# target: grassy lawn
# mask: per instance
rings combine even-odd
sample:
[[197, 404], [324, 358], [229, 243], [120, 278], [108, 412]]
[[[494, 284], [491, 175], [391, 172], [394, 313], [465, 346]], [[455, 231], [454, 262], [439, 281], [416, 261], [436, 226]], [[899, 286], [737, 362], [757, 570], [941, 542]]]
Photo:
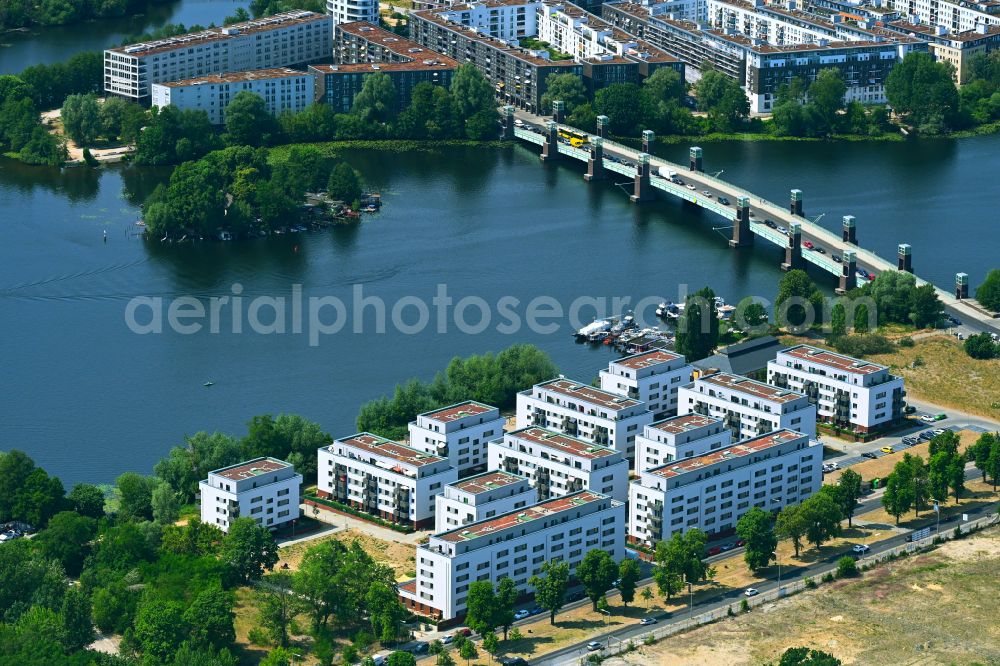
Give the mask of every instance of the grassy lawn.
[[349, 529], [286, 547], [280, 550], [281, 562], [288, 562], [290, 570], [297, 570], [304, 554], [309, 548], [327, 540], [336, 540], [348, 545], [356, 539], [363, 549], [376, 560], [392, 567], [396, 573], [397, 580], [413, 579], [415, 566], [415, 545], [379, 539], [356, 529]]
[[937, 550], [866, 572], [860, 580], [842, 581], [765, 606], [758, 610], [672, 637], [653, 646], [639, 646], [637, 650], [624, 656], [626, 664], [660, 664], [710, 666], [737, 666], [774, 662], [787, 647], [807, 646], [829, 652], [847, 664], [967, 664], [1000, 662], [1000, 629], [995, 616], [995, 580], [1000, 571], [1000, 530], [991, 530], [957, 542], [949, 542]]

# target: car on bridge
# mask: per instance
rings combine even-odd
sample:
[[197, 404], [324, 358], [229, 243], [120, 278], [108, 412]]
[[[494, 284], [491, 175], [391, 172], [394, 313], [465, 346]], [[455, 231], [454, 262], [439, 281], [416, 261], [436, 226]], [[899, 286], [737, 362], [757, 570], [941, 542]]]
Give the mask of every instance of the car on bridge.
[[832, 260], [837, 263], [841, 263], [842, 262], [842, 258], [838, 255], [836, 254], [832, 254], [834, 255], [831, 255]]
[[723, 196], [718, 197], [718, 202], [723, 205], [728, 206], [730, 205], [730, 200]]
[[823, 247], [817, 246], [813, 249], [817, 252], [821, 254], [826, 254], [826, 250]]
[[780, 226], [777, 226], [777, 231], [780, 233], [787, 235], [788, 231], [786, 227], [782, 226], [778, 225]]
[[770, 219], [766, 219], [765, 218], [764, 223], [767, 227], [774, 229], [778, 229], [778, 225], [772, 220]]
[[809, 250], [813, 250], [814, 246], [812, 242], [807, 240], [802, 242], [802, 246], [807, 249]]

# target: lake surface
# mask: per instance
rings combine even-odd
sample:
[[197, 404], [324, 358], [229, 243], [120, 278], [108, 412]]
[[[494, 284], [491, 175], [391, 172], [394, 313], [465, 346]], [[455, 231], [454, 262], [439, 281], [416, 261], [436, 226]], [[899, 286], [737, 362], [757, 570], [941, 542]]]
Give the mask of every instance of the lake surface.
[[120, 43], [128, 37], [159, 28], [168, 23], [180, 23], [186, 26], [197, 25], [221, 24], [225, 16], [233, 14], [238, 7], [248, 7], [248, 0], [177, 0], [163, 4], [152, 5], [144, 13], [122, 18], [96, 20], [72, 25], [34, 28], [23, 32], [0, 33], [0, 74], [16, 73], [31, 65], [56, 63], [67, 59], [80, 51], [101, 50]]
[[[352, 434], [358, 406], [411, 376], [429, 379], [454, 356], [499, 350], [517, 342], [533, 342], [552, 355], [563, 372], [588, 383], [613, 356], [609, 350], [573, 344], [565, 320], [556, 333], [507, 332], [495, 306], [502, 297], [515, 297], [523, 320], [529, 300], [549, 295], [565, 308], [578, 297], [678, 297], [679, 285], [712, 286], [732, 304], [748, 293], [773, 298], [779, 276], [780, 251], [765, 244], [741, 252], [728, 249], [720, 219], [670, 201], [634, 206], [614, 183], [585, 185], [580, 166], [541, 166], [535, 153], [519, 146], [498, 150], [451, 148], [434, 153], [351, 153], [348, 159], [383, 196], [384, 210], [358, 226], [236, 243], [162, 244], [134, 238], [137, 204], [168, 172], [133, 168], [46, 170], [0, 160], [0, 337], [4, 362], [0, 380], [0, 449], [21, 448], [69, 484], [80, 480], [109, 481], [125, 469], [145, 472], [186, 434], [209, 429], [242, 434], [253, 414], [295, 412], [317, 421], [335, 437]], [[899, 242], [912, 244], [917, 273], [949, 288], [958, 269], [969, 273], [974, 286], [998, 262], [994, 176], [1000, 169], [1000, 136], [966, 140], [899, 144], [734, 143], [704, 145], [706, 168], [781, 203], [792, 186], [803, 190], [807, 215], [825, 214], [820, 223], [837, 230], [843, 214], [856, 215], [862, 244], [891, 259]], [[490, 305], [492, 320], [483, 333], [462, 333], [448, 316], [446, 334], [437, 333], [435, 309], [428, 328], [419, 334], [378, 330], [371, 306], [336, 335], [322, 335], [312, 347], [306, 333], [260, 334], [249, 330], [247, 313], [239, 335], [223, 312], [219, 332], [136, 334], [126, 325], [126, 308], [135, 296], [170, 300], [189, 295], [205, 301], [220, 296], [290, 298], [297, 283], [304, 297], [337, 297], [350, 308], [354, 288], [392, 305], [407, 297], [428, 304], [443, 284], [452, 298], [479, 297]], [[686, 158], [686, 146], [664, 146], [661, 153], [678, 161]], [[404, 323], [414, 324], [419, 313], [415, 305], [403, 310]], [[477, 307], [465, 309], [466, 322], [479, 322]], [[136, 316], [140, 323], [150, 320], [148, 308]], [[815, 276], [832, 288], [832, 277]]]

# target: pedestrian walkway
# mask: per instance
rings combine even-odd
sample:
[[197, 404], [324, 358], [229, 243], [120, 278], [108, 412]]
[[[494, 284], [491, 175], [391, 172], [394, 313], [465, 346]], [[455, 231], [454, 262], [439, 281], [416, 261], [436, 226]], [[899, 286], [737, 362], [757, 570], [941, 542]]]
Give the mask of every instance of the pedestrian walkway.
[[351, 516], [322, 505], [314, 505], [303, 503], [300, 507], [303, 514], [321, 522], [344, 529], [356, 529], [372, 536], [383, 540], [416, 545], [431, 534], [426, 531], [420, 531], [409, 534], [405, 534], [380, 525]]

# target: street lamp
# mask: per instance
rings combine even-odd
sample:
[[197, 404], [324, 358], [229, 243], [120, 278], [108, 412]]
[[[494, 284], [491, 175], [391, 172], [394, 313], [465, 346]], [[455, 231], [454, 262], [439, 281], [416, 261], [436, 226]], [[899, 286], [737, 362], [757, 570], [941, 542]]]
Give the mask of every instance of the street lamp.
[[693, 588], [692, 583], [688, 582], [689, 600], [689, 620], [693, 615]]
[[[606, 628], [608, 628], [609, 619], [610, 615], [610, 611], [605, 609], [598, 608], [598, 612], [602, 613], [604, 615]], [[610, 634], [607, 639], [607, 646], [610, 647]]]
[[780, 560], [777, 550], [772, 553], [776, 561], [778, 568], [778, 578], [777, 582], [778, 586], [778, 596], [781, 597], [781, 567]]

